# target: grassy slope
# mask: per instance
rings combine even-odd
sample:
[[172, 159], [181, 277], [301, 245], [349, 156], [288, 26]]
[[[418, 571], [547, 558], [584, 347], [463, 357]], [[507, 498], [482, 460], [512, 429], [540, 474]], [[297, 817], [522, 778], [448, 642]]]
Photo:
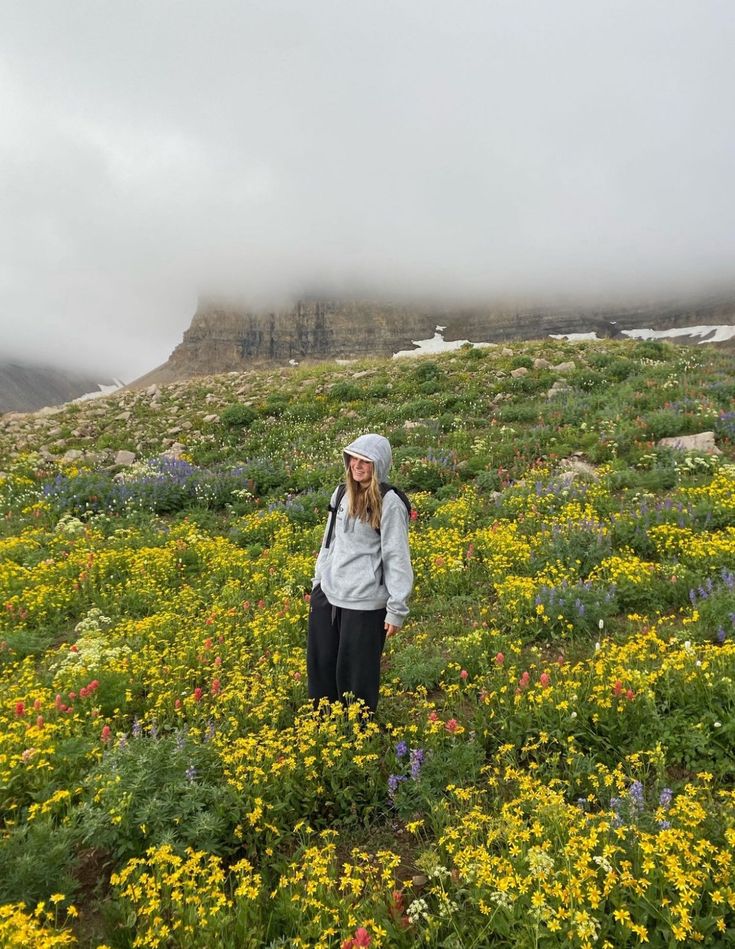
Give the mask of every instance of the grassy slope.
[[[594, 810], [610, 806], [593, 779], [600, 767], [621, 786], [647, 774], [652, 796], [665, 784], [681, 789], [699, 770], [712, 772], [715, 790], [733, 787], [732, 690], [697, 679], [684, 662], [691, 648], [712, 649], [732, 607], [722, 573], [732, 561], [728, 538], [735, 516], [717, 488], [735, 455], [733, 357], [721, 351], [647, 344], [542, 342], [400, 362], [382, 361], [214, 377], [163, 388], [159, 398], [133, 391], [64, 410], [42, 422], [31, 416], [0, 432], [8, 511], [4, 522], [4, 667], [8, 727], [19, 743], [2, 760], [10, 772], [24, 743], [16, 703], [42, 694], [43, 711], [66, 680], [63, 700], [87, 678], [63, 680], [58, 658], [85, 633], [74, 627], [98, 607], [106, 617], [115, 643], [165, 666], [160, 676], [127, 655], [86, 660], [85, 675], [100, 677], [99, 705], [73, 709], [71, 727], [59, 723], [45, 770], [4, 783], [10, 819], [1, 855], [10, 870], [4, 899], [49, 897], [49, 887], [76, 888], [83, 901], [82, 940], [111, 931], [116, 902], [86, 878], [118, 869], [152, 842], [183, 841], [228, 858], [247, 853], [266, 877], [299, 852], [298, 821], [337, 828], [337, 857], [389, 847], [400, 856], [399, 881], [440, 858], [462, 882], [471, 878], [450, 832], [476, 840], [464, 824], [468, 800], [447, 789], [458, 785], [490, 814], [499, 814], [505, 795], [489, 798], [487, 788], [514, 781], [520, 809], [539, 805], [514, 768], [552, 788], [557, 780], [567, 803], [588, 795]], [[292, 765], [292, 782], [273, 777], [287, 753], [278, 736], [304, 750], [303, 599], [328, 497], [340, 474], [340, 448], [359, 433], [383, 431], [394, 444], [394, 480], [412, 494], [420, 515], [411, 535], [418, 581], [409, 625], [387, 648], [379, 733], [357, 738], [352, 725], [337, 724], [334, 740], [313, 738], [322, 766], [312, 796], [297, 785], [311, 781], [301, 759]], [[123, 805], [110, 788], [113, 748], [100, 749], [100, 724], [130, 738], [135, 718], [172, 736], [187, 721], [202, 798], [180, 800], [152, 831], [109, 832], [110, 819]], [[154, 457], [177, 439], [201, 475], [193, 503], [181, 492], [149, 486], [125, 509], [107, 467], [119, 448]], [[67, 881], [53, 884], [24, 865], [19, 852], [47, 847], [42, 820], [28, 823], [30, 806], [78, 784], [68, 807], [48, 807], [48, 830], [87, 856], [76, 861], [53, 850], [48, 860]], [[175, 747], [158, 742], [135, 761], [130, 794], [154, 771], [162, 776], [144, 792], [161, 801], [178, 773]], [[189, 693], [214, 631], [221, 636], [223, 699], [206, 710]], [[723, 454], [717, 463], [654, 449], [658, 437], [715, 429]], [[393, 801], [387, 791], [388, 773], [410, 774], [392, 750], [399, 739], [426, 751], [421, 781], [400, 781]], [[569, 483], [559, 475], [573, 453], [600, 470]], [[53, 458], [73, 449], [91, 453], [92, 467], [59, 468]], [[73, 475], [39, 506], [38, 485], [51, 483], [58, 470]], [[460, 886], [469, 927], [479, 925], [479, 902]], [[530, 940], [521, 910], [507, 925], [517, 945]], [[275, 923], [257, 922], [270, 939], [290, 931], [285, 909]], [[270, 808], [272, 831], [250, 819], [260, 799]], [[90, 526], [59, 531], [55, 527], [64, 512]], [[233, 790], [253, 808], [232, 820]], [[166, 573], [176, 543], [181, 551], [178, 581]], [[437, 920], [424, 926], [438, 946], [447, 934]], [[430, 883], [426, 896], [440, 908], [442, 888]], [[562, 378], [570, 388], [553, 399], [546, 392]], [[725, 645], [708, 663], [733, 663]], [[213, 720], [223, 743], [204, 741]], [[550, 367], [570, 359], [576, 368], [563, 374]], [[689, 590], [703, 588], [696, 616]], [[622, 946], [632, 929], [608, 933]], [[251, 770], [258, 755], [269, 781]], [[245, 735], [256, 735], [256, 747], [236, 743]], [[182, 814], [198, 831], [181, 833]], [[355, 772], [356, 751], [369, 755]], [[101, 896], [106, 919], [92, 909]], [[237, 485], [225, 472], [237, 465]]]

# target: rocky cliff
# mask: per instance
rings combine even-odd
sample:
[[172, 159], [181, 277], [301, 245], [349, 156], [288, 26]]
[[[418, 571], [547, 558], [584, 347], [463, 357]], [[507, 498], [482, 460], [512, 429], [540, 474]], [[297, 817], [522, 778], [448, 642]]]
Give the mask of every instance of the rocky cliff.
[[444, 327], [444, 340], [468, 339], [474, 342], [496, 342], [544, 337], [553, 333], [597, 332], [599, 336], [619, 336], [623, 329], [645, 328], [664, 329], [690, 325], [735, 323], [735, 297], [692, 303], [663, 303], [634, 306], [580, 307], [447, 306], [359, 301], [303, 300], [288, 309], [256, 313], [235, 305], [212, 301], [201, 301], [188, 330], [166, 364], [139, 380], [137, 384], [171, 381], [195, 375], [243, 369], [260, 364], [385, 355], [412, 348], [415, 340], [431, 338], [438, 324]]

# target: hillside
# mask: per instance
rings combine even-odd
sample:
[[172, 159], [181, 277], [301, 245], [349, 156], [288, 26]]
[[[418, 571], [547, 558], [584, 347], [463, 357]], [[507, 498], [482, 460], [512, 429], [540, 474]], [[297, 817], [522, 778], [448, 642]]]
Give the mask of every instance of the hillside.
[[[0, 606], [0, 802], [0, 945], [234, 947], [400, 947], [724, 945], [735, 936], [735, 354], [725, 350], [633, 341], [550, 341], [462, 349], [435, 357], [225, 373], [65, 406], [54, 415], [0, 416]], [[375, 720], [364, 719], [355, 705], [314, 714], [307, 700], [304, 650], [310, 581], [331, 491], [341, 476], [341, 448], [365, 430], [385, 433], [394, 447], [393, 481], [409, 493], [416, 513], [409, 530], [416, 581], [409, 622], [385, 647], [382, 695]], [[692, 452], [660, 441], [705, 432], [714, 436]]]
[[93, 379], [89, 374], [44, 366], [32, 365], [17, 361], [2, 361], [0, 365], [0, 413], [15, 411], [22, 412], [34, 411], [46, 406], [53, 406], [73, 400], [89, 393], [99, 391], [99, 383], [106, 384], [112, 380], [104, 379]]

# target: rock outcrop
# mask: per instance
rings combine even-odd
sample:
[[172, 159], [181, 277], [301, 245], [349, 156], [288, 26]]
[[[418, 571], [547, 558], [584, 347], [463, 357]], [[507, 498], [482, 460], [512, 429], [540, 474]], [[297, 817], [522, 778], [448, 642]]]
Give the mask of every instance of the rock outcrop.
[[670, 448], [678, 451], [720, 455], [723, 452], [717, 446], [715, 442], [715, 433], [711, 431], [707, 431], [695, 434], [661, 438], [657, 443], [658, 447]]
[[230, 303], [202, 300], [182, 341], [165, 364], [135, 382], [137, 386], [226, 371], [240, 371], [255, 365], [385, 355], [412, 348], [415, 341], [432, 337], [438, 325], [442, 327], [445, 341], [465, 339], [480, 343], [540, 338], [553, 334], [596, 332], [598, 336], [619, 337], [622, 330], [646, 327], [665, 329], [690, 325], [735, 323], [735, 297], [692, 304], [682, 303], [600, 307], [447, 306], [343, 300], [301, 300], [290, 308], [258, 313]]

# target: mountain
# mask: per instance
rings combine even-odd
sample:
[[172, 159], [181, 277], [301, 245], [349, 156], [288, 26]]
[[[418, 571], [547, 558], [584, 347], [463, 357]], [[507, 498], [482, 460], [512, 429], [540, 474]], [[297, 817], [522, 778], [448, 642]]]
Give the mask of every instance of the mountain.
[[113, 380], [94, 377], [90, 374], [72, 371], [55, 367], [36, 365], [13, 360], [0, 361], [0, 413], [13, 411], [26, 412], [34, 411], [46, 406], [62, 404], [90, 393], [97, 393], [101, 386], [114, 385]]
[[137, 386], [170, 382], [193, 376], [228, 371], [239, 371], [259, 365], [385, 355], [414, 348], [416, 341], [431, 338], [440, 326], [446, 341], [465, 339], [478, 343], [543, 338], [552, 334], [595, 333], [599, 336], [619, 337], [627, 330], [735, 325], [735, 296], [713, 299], [588, 307], [495, 306], [485, 305], [465, 306], [330, 299], [303, 299], [284, 309], [257, 312], [230, 302], [201, 299], [188, 330], [165, 364], [132, 383]]

